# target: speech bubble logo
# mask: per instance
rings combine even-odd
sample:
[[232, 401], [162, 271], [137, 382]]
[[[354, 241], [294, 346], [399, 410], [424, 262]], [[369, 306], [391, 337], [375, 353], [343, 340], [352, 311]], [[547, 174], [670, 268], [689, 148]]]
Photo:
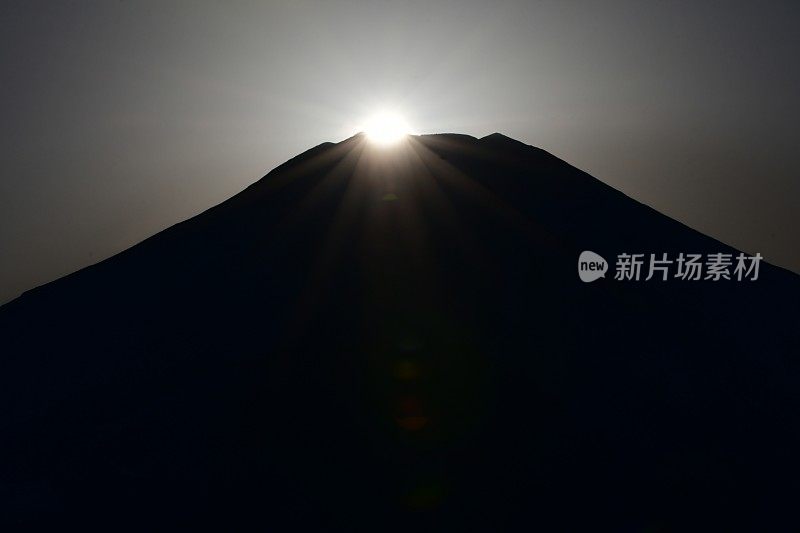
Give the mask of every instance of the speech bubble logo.
[[608, 269], [608, 264], [603, 257], [591, 251], [583, 251], [580, 255], [578, 261], [578, 275], [583, 282], [592, 282], [604, 276]]

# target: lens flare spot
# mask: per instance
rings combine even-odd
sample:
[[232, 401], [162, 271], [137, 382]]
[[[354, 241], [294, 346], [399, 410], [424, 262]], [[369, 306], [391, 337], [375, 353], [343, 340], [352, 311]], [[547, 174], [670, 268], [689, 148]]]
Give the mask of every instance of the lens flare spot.
[[413, 510], [418, 511], [422, 511], [434, 509], [440, 505], [445, 495], [445, 490], [441, 483], [433, 482], [417, 486], [407, 493], [405, 498], [407, 506]]
[[406, 381], [418, 379], [420, 374], [419, 365], [414, 361], [407, 359], [401, 359], [394, 364], [394, 374], [395, 378], [402, 381]]
[[422, 406], [421, 398], [411, 395], [399, 398], [397, 406], [397, 414], [395, 420], [399, 427], [407, 431], [412, 432], [420, 431], [429, 424], [429, 419]]
[[414, 432], [422, 430], [428, 423], [429, 419], [424, 416], [405, 416], [401, 417], [397, 417], [396, 420], [398, 426], [407, 431]]

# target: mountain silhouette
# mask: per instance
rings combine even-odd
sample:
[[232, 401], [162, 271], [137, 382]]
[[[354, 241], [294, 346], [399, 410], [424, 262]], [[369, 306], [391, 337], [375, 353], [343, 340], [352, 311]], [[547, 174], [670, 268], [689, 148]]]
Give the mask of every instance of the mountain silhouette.
[[[206, 528], [281, 531], [429, 530], [782, 531], [797, 527], [796, 502], [800, 490], [798, 404], [800, 325], [800, 277], [762, 261], [757, 279], [686, 280], [670, 275], [647, 280], [649, 253], [674, 260], [683, 253], [739, 255], [737, 251], [651, 209], [542, 150], [496, 133], [480, 139], [463, 134], [416, 135], [391, 148], [374, 146], [362, 135], [318, 146], [286, 162], [232, 198], [109, 259], [28, 292], [0, 309], [0, 375], [1, 423], [0, 520], [27, 527], [73, 524], [108, 529]], [[608, 260], [608, 273], [590, 284], [578, 279], [578, 256], [587, 249]], [[613, 279], [619, 254], [645, 253], [641, 280]]]

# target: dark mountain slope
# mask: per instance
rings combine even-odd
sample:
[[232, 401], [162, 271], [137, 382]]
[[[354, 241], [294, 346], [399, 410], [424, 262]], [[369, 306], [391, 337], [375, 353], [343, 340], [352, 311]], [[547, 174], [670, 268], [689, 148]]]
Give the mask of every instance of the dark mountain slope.
[[[301, 529], [576, 530], [792, 530], [798, 483], [798, 362], [800, 283], [797, 276], [763, 263], [758, 281], [614, 281], [613, 264], [618, 253], [736, 253], [732, 249], [648, 208], [541, 150], [495, 133], [482, 139], [446, 134], [414, 137], [394, 149], [376, 148], [359, 135], [337, 144], [325, 143], [287, 162], [233, 198], [110, 259], [32, 291], [0, 309], [0, 392], [3, 402], [0, 488], [7, 519], [14, 524], [49, 525], [76, 522], [109, 528], [173, 526], [257, 527], [276, 531]], [[594, 250], [612, 263], [606, 278], [585, 285], [575, 271], [582, 250]]]

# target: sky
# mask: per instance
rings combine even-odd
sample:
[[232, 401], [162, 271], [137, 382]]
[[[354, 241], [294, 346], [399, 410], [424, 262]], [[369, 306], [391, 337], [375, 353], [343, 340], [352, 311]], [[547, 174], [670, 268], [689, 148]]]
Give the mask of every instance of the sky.
[[287, 159], [324, 141], [340, 141], [356, 132], [367, 117], [384, 109], [398, 112], [418, 133], [459, 132], [480, 137], [497, 131], [546, 150], [638, 200], [712, 237], [800, 273], [800, 61], [799, 2], [679, 1], [359, 1], [84, 1], [68, 2], [4, 1], [0, 14], [0, 301], [113, 255], [232, 196]]

